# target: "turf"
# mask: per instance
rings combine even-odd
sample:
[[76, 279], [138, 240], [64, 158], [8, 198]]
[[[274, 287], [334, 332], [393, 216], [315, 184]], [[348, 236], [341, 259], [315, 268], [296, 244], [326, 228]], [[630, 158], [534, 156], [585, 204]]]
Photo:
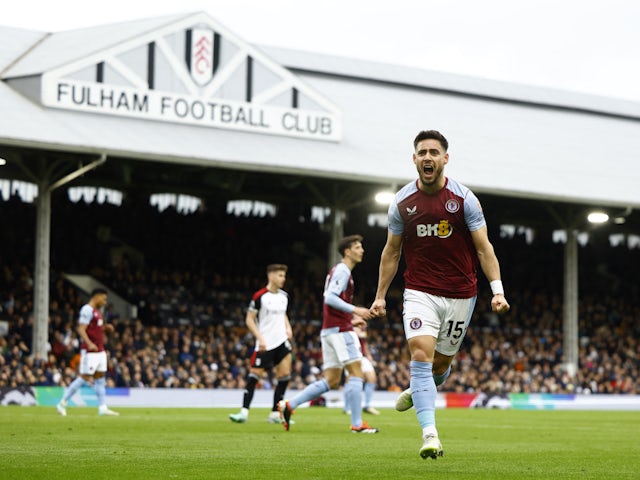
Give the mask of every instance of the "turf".
[[234, 424], [228, 420], [229, 409], [120, 409], [120, 417], [98, 417], [94, 408], [70, 408], [68, 417], [59, 417], [52, 407], [0, 407], [0, 479], [157, 479], [401, 479], [405, 478], [472, 479], [638, 479], [640, 470], [640, 412], [546, 411], [518, 411], [451, 409], [437, 411], [439, 429], [445, 452], [443, 458], [422, 460], [417, 453], [421, 443], [420, 432], [413, 411], [402, 413], [384, 409], [381, 416], [367, 419], [382, 431], [375, 436], [349, 433], [349, 419], [338, 410], [318, 407], [298, 410], [290, 432], [266, 422], [267, 410], [253, 409], [249, 424]]

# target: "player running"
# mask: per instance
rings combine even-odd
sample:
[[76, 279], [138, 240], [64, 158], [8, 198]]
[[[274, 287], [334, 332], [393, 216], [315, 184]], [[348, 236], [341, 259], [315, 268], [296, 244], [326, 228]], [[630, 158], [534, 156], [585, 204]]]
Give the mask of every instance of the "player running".
[[362, 404], [363, 376], [361, 365], [362, 354], [358, 338], [353, 328], [353, 322], [364, 322], [372, 317], [372, 313], [366, 308], [353, 306], [354, 284], [351, 272], [363, 259], [364, 251], [362, 244], [363, 237], [357, 234], [343, 238], [337, 246], [343, 260], [332, 268], [326, 278], [324, 290], [323, 323], [321, 333], [321, 340], [323, 359], [324, 378], [309, 385], [290, 401], [283, 400], [278, 404], [284, 429], [289, 430], [293, 411], [301, 404], [315, 399], [332, 389], [338, 388], [344, 368], [349, 372], [349, 378], [345, 388], [348, 406], [351, 413], [351, 431], [355, 433], [377, 433], [379, 429], [371, 427], [362, 420]]
[[267, 419], [271, 423], [280, 423], [280, 416], [278, 410], [278, 402], [282, 400], [290, 379], [292, 360], [292, 328], [287, 314], [288, 304], [288, 294], [282, 289], [286, 280], [287, 265], [281, 264], [272, 264], [267, 266], [267, 272], [268, 284], [253, 295], [246, 315], [246, 324], [256, 340], [255, 348], [251, 358], [251, 368], [246, 380], [246, 387], [244, 391], [242, 410], [238, 413], [229, 415], [230, 420], [237, 423], [244, 423], [248, 421], [250, 407], [257, 384], [266, 370], [275, 367], [275, 372], [277, 383], [274, 393], [272, 411]]

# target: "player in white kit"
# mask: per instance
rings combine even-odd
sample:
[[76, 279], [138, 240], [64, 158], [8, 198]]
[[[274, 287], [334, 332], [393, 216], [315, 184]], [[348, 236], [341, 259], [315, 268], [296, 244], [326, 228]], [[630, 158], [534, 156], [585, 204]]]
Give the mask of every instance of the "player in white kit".
[[239, 413], [229, 415], [230, 420], [237, 423], [244, 423], [248, 421], [250, 407], [257, 384], [266, 370], [274, 368], [277, 382], [274, 392], [272, 411], [268, 418], [269, 423], [280, 423], [280, 416], [278, 412], [278, 402], [283, 398], [290, 379], [292, 360], [292, 330], [287, 313], [288, 305], [288, 294], [282, 289], [286, 280], [287, 266], [283, 264], [272, 264], [267, 267], [268, 285], [253, 294], [246, 316], [246, 325], [255, 338], [255, 348], [251, 358], [251, 368], [246, 380], [246, 386], [243, 398], [243, 405]]

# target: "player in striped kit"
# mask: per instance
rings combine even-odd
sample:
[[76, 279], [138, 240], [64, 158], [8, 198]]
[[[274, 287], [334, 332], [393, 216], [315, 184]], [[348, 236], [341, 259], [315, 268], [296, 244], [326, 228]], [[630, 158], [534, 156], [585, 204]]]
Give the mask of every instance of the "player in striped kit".
[[56, 407], [59, 414], [63, 416], [67, 415], [66, 407], [69, 400], [82, 386], [92, 383], [98, 399], [98, 414], [102, 416], [116, 416], [120, 414], [109, 409], [106, 404], [106, 381], [105, 376], [107, 369], [107, 357], [104, 345], [104, 331], [113, 331], [113, 326], [104, 324], [101, 309], [107, 304], [107, 291], [101, 288], [97, 288], [92, 291], [90, 301], [81, 308], [78, 321], [77, 332], [81, 340], [81, 358], [79, 368], [80, 375], [66, 389], [61, 400]]
[[430, 130], [421, 132], [415, 137], [413, 160], [418, 173], [418, 179], [404, 186], [396, 195], [389, 208], [389, 226], [386, 244], [381, 255], [378, 288], [371, 310], [376, 316], [386, 315], [386, 294], [398, 268], [400, 258], [403, 254], [406, 262], [403, 320], [405, 332], [411, 354], [411, 375], [410, 388], [398, 396], [395, 409], [403, 411], [415, 406], [417, 417], [423, 433], [423, 444], [419, 451], [421, 458], [436, 458], [443, 453], [435, 422], [436, 387], [445, 381], [449, 374], [451, 362], [458, 351], [472, 316], [477, 294], [477, 267], [479, 263], [490, 284], [493, 295], [491, 302], [491, 309], [501, 314], [509, 310], [501, 280], [499, 263], [488, 237], [486, 222], [479, 201], [469, 189], [443, 174], [449, 159], [447, 140], [440, 132]]
[[362, 243], [363, 237], [359, 235], [353, 235], [343, 238], [338, 245], [338, 250], [343, 260], [333, 267], [326, 278], [324, 292], [323, 319], [321, 334], [321, 340], [323, 359], [324, 378], [309, 385], [295, 397], [288, 401], [283, 400], [278, 404], [284, 429], [289, 430], [292, 412], [300, 405], [315, 399], [332, 389], [338, 388], [344, 368], [349, 372], [349, 380], [345, 386], [347, 401], [351, 415], [351, 431], [355, 433], [377, 433], [378, 429], [370, 427], [362, 418], [362, 408], [363, 374], [361, 366], [362, 353], [359, 340], [353, 328], [353, 323], [364, 323], [373, 316], [368, 308], [353, 306], [354, 284], [351, 272], [356, 265], [362, 261], [364, 250]]
[[286, 279], [287, 265], [281, 264], [272, 264], [267, 266], [267, 274], [268, 282], [267, 286], [259, 290], [252, 296], [246, 316], [246, 325], [255, 338], [255, 348], [251, 358], [251, 368], [246, 380], [246, 386], [243, 398], [243, 406], [239, 413], [229, 415], [230, 420], [237, 423], [244, 423], [248, 421], [250, 407], [257, 384], [266, 370], [275, 368], [275, 374], [278, 381], [274, 392], [273, 409], [267, 420], [271, 423], [280, 423], [280, 416], [278, 410], [278, 402], [283, 398], [290, 379], [292, 360], [292, 330], [287, 313], [289, 296], [283, 289]]

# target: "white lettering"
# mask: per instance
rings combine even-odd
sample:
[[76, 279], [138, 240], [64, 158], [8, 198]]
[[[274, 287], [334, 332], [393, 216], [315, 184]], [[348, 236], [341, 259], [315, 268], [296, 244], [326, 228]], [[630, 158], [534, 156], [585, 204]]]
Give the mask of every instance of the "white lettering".
[[429, 225], [421, 224], [416, 224], [416, 233], [418, 237], [434, 236], [438, 236], [438, 230], [439, 224], [427, 224]]

